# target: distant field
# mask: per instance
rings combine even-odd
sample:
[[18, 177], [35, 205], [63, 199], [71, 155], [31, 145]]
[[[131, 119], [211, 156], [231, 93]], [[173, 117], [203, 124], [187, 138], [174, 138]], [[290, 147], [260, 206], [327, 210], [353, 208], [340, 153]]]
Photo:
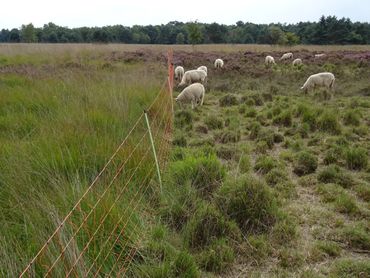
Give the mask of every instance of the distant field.
[[[167, 74], [165, 51], [174, 48], [174, 63], [190, 70], [204, 64], [209, 69], [204, 106], [192, 110], [188, 107], [182, 110], [175, 104], [175, 125], [169, 162], [163, 174], [163, 192], [148, 192], [148, 201], [141, 202], [146, 214], [137, 217], [142, 226], [145, 235], [136, 242], [138, 251], [128, 272], [129, 277], [271, 277], [359, 277], [370, 272], [370, 205], [370, 58], [370, 46], [309, 46], [279, 47], [264, 45], [201, 45], [193, 46], [94, 44], [0, 44], [0, 276], [16, 276], [44, 242], [62, 216], [68, 211], [110, 156], [136, 119], [154, 98]], [[335, 93], [320, 89], [305, 95], [299, 89], [310, 74], [329, 70], [336, 75]], [[286, 50], [303, 59], [304, 66], [295, 68], [288, 61], [269, 68], [263, 64], [266, 51], [277, 58]], [[224, 58], [225, 67], [219, 71], [213, 68], [214, 58]], [[126, 198], [113, 213], [117, 218], [127, 206]], [[317, 52], [327, 52], [326, 58], [315, 60], [312, 55]], [[112, 262], [108, 262], [98, 275], [107, 275]], [[96, 255], [100, 248], [98, 243], [89, 255]], [[181, 91], [176, 86], [174, 96]], [[85, 264], [92, 263], [87, 257]]]
[[156, 51], [163, 52], [172, 47], [174, 51], [185, 51], [190, 52], [194, 50], [204, 52], [215, 51], [224, 52], [247, 51], [259, 52], [290, 51], [298, 51], [302, 50], [322, 52], [333, 51], [370, 51], [370, 45], [346, 45], [342, 46], [336, 45], [299, 45], [290, 47], [286, 46], [265, 45], [247, 44], [237, 44], [231, 45], [227, 44], [196, 45], [194, 49], [191, 45], [155, 45], [133, 44], [25, 44], [19, 43], [21, 44], [0, 44], [0, 54], [9, 55], [26, 54], [43, 53], [54, 54], [62, 52], [67, 52], [73, 55], [74, 54], [86, 51], [102, 52], [121, 51], [134, 51], [142, 49], [146, 49]]

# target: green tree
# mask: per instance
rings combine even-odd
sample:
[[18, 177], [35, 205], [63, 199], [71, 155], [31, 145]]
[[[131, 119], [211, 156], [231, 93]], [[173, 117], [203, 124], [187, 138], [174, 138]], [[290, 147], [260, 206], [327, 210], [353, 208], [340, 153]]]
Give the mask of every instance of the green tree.
[[185, 42], [185, 37], [183, 33], [181, 32], [177, 34], [176, 39], [176, 44], [184, 44]]
[[31, 23], [27, 25], [22, 25], [21, 30], [21, 38], [22, 42], [30, 43], [37, 42], [36, 30], [35, 29], [32, 23]]
[[298, 36], [294, 33], [290, 32], [286, 32], [285, 34], [286, 38], [286, 43], [289, 45], [296, 45], [300, 43], [300, 40]]
[[203, 39], [203, 35], [200, 28], [198, 23], [196, 22], [192, 22], [187, 24], [187, 29], [189, 42], [193, 45], [201, 43]]
[[268, 28], [268, 40], [270, 44], [282, 44], [280, 45], [286, 44], [287, 40], [285, 34], [281, 28], [277, 26], [272, 26]]

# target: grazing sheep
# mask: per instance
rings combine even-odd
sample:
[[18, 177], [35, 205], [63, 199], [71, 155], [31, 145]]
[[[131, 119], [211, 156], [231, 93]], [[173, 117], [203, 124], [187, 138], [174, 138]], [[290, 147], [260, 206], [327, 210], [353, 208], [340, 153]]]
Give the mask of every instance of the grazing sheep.
[[204, 86], [200, 83], [193, 83], [182, 90], [182, 92], [176, 97], [175, 101], [179, 103], [182, 107], [182, 103], [186, 103], [190, 102], [192, 106], [193, 110], [195, 105], [199, 105], [199, 101], [201, 106], [203, 103], [205, 94], [205, 90]]
[[304, 84], [301, 88], [306, 93], [310, 90], [315, 88], [316, 87], [325, 87], [331, 89], [329, 90], [333, 90], [335, 80], [335, 76], [332, 73], [328, 72], [323, 72], [321, 73], [314, 74], [310, 76], [309, 76], [305, 83]]
[[293, 53], [290, 52], [288, 53], [283, 54], [281, 58], [280, 57], [280, 61], [289, 59], [293, 59]]
[[214, 63], [214, 67], [217, 68], [222, 68], [224, 65], [224, 63], [222, 59], [216, 59]]
[[177, 86], [181, 86], [194, 83], [196, 82], [205, 83], [207, 77], [207, 73], [203, 70], [188, 70], [190, 71], [186, 71], [183, 76], [179, 85]]
[[177, 66], [175, 69], [174, 74], [175, 72], [175, 79], [181, 80], [184, 74], [184, 68], [181, 66]]
[[315, 54], [314, 57], [315, 59], [320, 58], [322, 58], [326, 56], [326, 54], [322, 53], [320, 54]]
[[265, 64], [267, 65], [276, 64], [274, 58], [271, 56], [269, 55], [265, 57]]
[[202, 70], [206, 72], [208, 75], [207, 68], [206, 66], [201, 66], [196, 69], [198, 70]]
[[294, 60], [292, 64], [294, 65], [292, 66], [298, 66], [303, 64], [302, 60], [299, 58], [298, 58]]

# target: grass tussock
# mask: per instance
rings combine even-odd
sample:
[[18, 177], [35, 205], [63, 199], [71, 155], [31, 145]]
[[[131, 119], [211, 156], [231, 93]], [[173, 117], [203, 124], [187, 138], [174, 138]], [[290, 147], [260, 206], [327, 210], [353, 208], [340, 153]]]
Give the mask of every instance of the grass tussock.
[[237, 223], [241, 230], [246, 233], [256, 233], [268, 231], [276, 221], [277, 203], [269, 187], [261, 181], [249, 176], [243, 176], [236, 180], [229, 180], [217, 191], [217, 203], [221, 210], [222, 211]]

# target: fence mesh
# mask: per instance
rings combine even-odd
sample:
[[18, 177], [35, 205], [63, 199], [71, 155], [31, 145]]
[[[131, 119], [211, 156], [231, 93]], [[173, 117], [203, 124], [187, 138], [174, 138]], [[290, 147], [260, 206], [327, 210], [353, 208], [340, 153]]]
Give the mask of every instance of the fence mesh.
[[[145, 209], [145, 205], [158, 188], [153, 188], [152, 180], [156, 177], [156, 164], [143, 111], [125, 138], [93, 181], [65, 217], [55, 222], [56, 228], [49, 238], [19, 276], [22, 277], [77, 277], [124, 276], [140, 245], [140, 240], [144, 231], [145, 223], [142, 216]], [[172, 51], [168, 51], [168, 75], [155, 99], [146, 111], [149, 121], [160, 170], [164, 168], [168, 155], [173, 126], [173, 105], [172, 96], [173, 78]]]

